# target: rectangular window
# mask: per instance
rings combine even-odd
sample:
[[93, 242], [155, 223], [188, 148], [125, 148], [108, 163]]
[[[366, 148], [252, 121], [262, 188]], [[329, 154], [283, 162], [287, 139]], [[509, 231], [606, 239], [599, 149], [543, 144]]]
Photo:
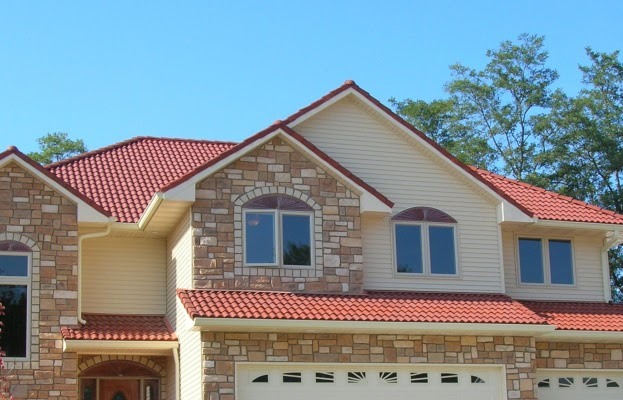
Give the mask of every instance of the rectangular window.
[[525, 238], [519, 238], [518, 242], [519, 248], [519, 257], [520, 279], [520, 283], [533, 284], [574, 285], [574, 280], [572, 246], [571, 240], [557, 239]]
[[29, 298], [30, 270], [29, 265], [30, 259], [29, 255], [0, 254], [0, 302], [4, 307], [4, 315], [0, 317], [0, 322], [2, 322], [2, 332], [0, 335], [0, 346], [5, 353], [5, 357], [18, 358], [27, 358], [28, 334]]
[[297, 266], [311, 266], [311, 215], [282, 214], [282, 240], [283, 246], [282, 253], [284, 265]]
[[456, 260], [454, 244], [455, 243], [453, 227], [438, 226], [429, 226], [430, 267], [432, 274], [456, 274]]
[[397, 272], [406, 273], [423, 273], [422, 240], [422, 227], [419, 225], [409, 225], [397, 224], [395, 229]]
[[521, 283], [544, 283], [543, 256], [541, 239], [537, 239], [519, 238], [519, 253], [521, 277]]
[[244, 225], [245, 229], [244, 238], [245, 253], [244, 258], [246, 265], [269, 266], [312, 266], [313, 249], [312, 242], [312, 229], [313, 215], [309, 213], [277, 210], [271, 211], [253, 211], [244, 212]]
[[548, 241], [549, 245], [549, 257], [551, 281], [552, 284], [574, 284], [573, 270], [572, 251], [571, 240], [550, 240]]
[[276, 257], [275, 228], [275, 213], [246, 212], [245, 229], [246, 262], [250, 264], [266, 264], [273, 265], [277, 263]]
[[395, 223], [394, 231], [396, 273], [411, 273], [441, 275], [453, 275], [457, 274], [454, 226], [429, 225], [428, 223]]

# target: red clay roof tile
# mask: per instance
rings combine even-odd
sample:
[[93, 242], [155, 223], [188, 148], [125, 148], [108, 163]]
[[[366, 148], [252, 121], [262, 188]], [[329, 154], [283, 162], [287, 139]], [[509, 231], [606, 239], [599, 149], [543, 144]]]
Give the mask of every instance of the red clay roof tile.
[[490, 182], [508, 195], [512, 197], [533, 213], [535, 217], [546, 220], [553, 220], [573, 222], [602, 223], [611, 224], [623, 224], [623, 215], [618, 214], [587, 203], [534, 186], [495, 174], [488, 171], [472, 167], [482, 178]]
[[[190, 178], [220, 159], [255, 141], [279, 127], [283, 128], [301, 116], [347, 90], [352, 89], [369, 100], [394, 120], [406, 128], [416, 136], [428, 143], [452, 162], [527, 214], [546, 220], [616, 224], [623, 224], [623, 216], [543, 189], [524, 184], [462, 163], [421, 132], [406, 122], [352, 81], [347, 81], [343, 85], [290, 116], [240, 143], [204, 141], [147, 137], [139, 137], [53, 164], [46, 166], [48, 170], [83, 195], [118, 218], [120, 222], [137, 222], [154, 194], [159, 190], [168, 189]], [[342, 167], [293, 131], [284, 129], [290, 135], [319, 155], [388, 205], [392, 204], [390, 200]]]
[[505, 295], [487, 294], [464, 294], [397, 292], [369, 292], [363, 295], [312, 294], [296, 293], [248, 291], [190, 290], [178, 289], [178, 295], [191, 318], [289, 319], [294, 320], [401, 322], [483, 323], [510, 324], [546, 324], [545, 320], [516, 301]]
[[65, 340], [114, 340], [137, 341], [174, 341], [178, 339], [170, 324], [164, 316], [150, 315], [119, 315], [97, 314], [84, 314], [83, 316], [88, 324], [77, 327], [62, 327], [61, 330], [62, 335]]
[[46, 166], [49, 171], [117, 217], [120, 222], [137, 222], [154, 194], [162, 187], [202, 165], [235, 145], [230, 142], [202, 141], [147, 137], [137, 137], [123, 142]]
[[578, 302], [551, 302], [529, 301], [521, 301], [524, 305], [545, 319], [551, 324], [556, 326], [558, 330], [602, 331], [623, 332], [623, 304], [594, 303]]

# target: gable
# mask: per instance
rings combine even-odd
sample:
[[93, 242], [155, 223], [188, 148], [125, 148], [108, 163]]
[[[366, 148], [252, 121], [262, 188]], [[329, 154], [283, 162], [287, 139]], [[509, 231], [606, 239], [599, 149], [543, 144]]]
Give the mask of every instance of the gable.
[[[354, 173], [388, 196], [395, 204], [394, 212], [416, 205], [429, 205], [434, 204], [443, 209], [444, 201], [449, 201], [445, 209], [461, 208], [450, 205], [458, 201], [464, 205], [473, 205], [483, 209], [495, 210], [497, 202], [495, 197], [471, 184], [451, 167], [442, 163], [415, 142], [402, 135], [381, 119], [375, 116], [352, 97], [346, 97], [293, 128], [294, 129]], [[447, 196], [450, 191], [454, 196]]]
[[[37, 163], [22, 153], [14, 147], [10, 147], [7, 151], [0, 153], [0, 168], [5, 171], [6, 177], [3, 189], [14, 190], [19, 190], [19, 179], [12, 179], [9, 169], [16, 169], [30, 177], [35, 181], [41, 184], [44, 188], [60, 195], [69, 202], [77, 207], [76, 215], [78, 222], [96, 222], [94, 223], [107, 222], [110, 220], [110, 213], [75, 189], [44, 169]], [[22, 190], [24, 195], [28, 195], [27, 191]]]

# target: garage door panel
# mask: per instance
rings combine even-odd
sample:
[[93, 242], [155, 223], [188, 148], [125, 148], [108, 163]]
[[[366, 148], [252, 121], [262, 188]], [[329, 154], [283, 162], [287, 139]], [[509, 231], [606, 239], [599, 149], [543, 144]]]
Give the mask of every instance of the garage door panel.
[[537, 396], [539, 400], [568, 400], [585, 399], [604, 400], [619, 399], [623, 398], [623, 373], [619, 372], [606, 372], [594, 370], [587, 370], [583, 371], [537, 371]]
[[362, 364], [321, 365], [285, 363], [281, 365], [259, 365], [239, 364], [237, 374], [237, 398], [241, 400], [285, 399], [294, 398], [298, 400], [329, 400], [338, 399], [377, 400], [391, 395], [392, 400], [411, 399], [415, 396], [423, 398], [473, 400], [499, 399], [501, 394], [501, 367], [446, 366], [387, 365], [373, 366]]

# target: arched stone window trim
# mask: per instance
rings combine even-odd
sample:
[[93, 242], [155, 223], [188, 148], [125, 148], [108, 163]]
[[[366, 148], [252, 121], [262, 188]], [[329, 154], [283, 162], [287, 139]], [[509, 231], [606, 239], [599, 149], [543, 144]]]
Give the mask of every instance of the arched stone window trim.
[[[312, 197], [307, 194], [292, 188], [270, 186], [254, 189], [238, 197], [234, 201], [234, 228], [235, 250], [235, 275], [245, 275], [282, 276], [296, 278], [300, 277], [309, 278], [318, 278], [323, 276], [323, 267], [322, 214], [322, 208]], [[255, 267], [243, 267], [243, 210], [246, 204], [260, 204], [263, 202], [267, 202], [266, 198], [272, 196], [288, 198], [289, 197], [297, 200], [307, 205], [313, 216], [313, 234], [312, 239], [314, 243], [314, 250], [312, 255], [313, 263], [313, 268], [293, 268]], [[281, 203], [287, 203], [287, 202], [281, 199]]]
[[26, 235], [15, 233], [0, 233], [0, 252], [27, 253], [29, 258], [29, 275], [26, 280], [28, 285], [28, 302], [27, 313], [28, 317], [26, 334], [28, 339], [26, 342], [26, 357], [21, 357], [15, 358], [5, 357], [4, 360], [8, 368], [13, 368], [17, 362], [22, 368], [39, 369], [39, 359], [38, 338], [37, 332], [32, 329], [32, 326], [39, 326], [40, 315], [39, 310], [32, 307], [32, 298], [40, 298], [40, 287], [39, 283], [40, 267], [40, 248], [35, 240]]

